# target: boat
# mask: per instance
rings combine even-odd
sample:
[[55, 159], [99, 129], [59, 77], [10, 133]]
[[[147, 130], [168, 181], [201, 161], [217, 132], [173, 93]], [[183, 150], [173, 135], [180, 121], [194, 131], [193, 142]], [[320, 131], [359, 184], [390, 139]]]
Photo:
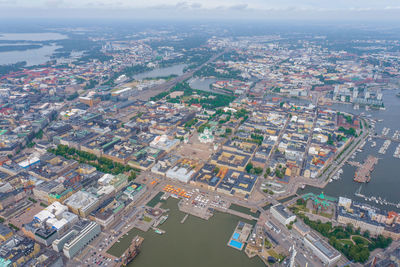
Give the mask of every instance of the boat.
[[400, 92], [395, 95], [398, 97], [400, 97]]
[[168, 215], [164, 215], [166, 216], [162, 216], [160, 221], [159, 224], [160, 225], [164, 223], [168, 218]]
[[155, 233], [162, 235], [163, 233], [164, 232], [159, 229], [157, 229], [156, 228]]
[[142, 242], [143, 244], [144, 238], [142, 237], [137, 235], [136, 237], [132, 239], [132, 243], [131, 244], [127, 249], [123, 255], [121, 260], [122, 264], [122, 266], [126, 266], [131, 262], [133, 261], [136, 256], [140, 253], [140, 249]]

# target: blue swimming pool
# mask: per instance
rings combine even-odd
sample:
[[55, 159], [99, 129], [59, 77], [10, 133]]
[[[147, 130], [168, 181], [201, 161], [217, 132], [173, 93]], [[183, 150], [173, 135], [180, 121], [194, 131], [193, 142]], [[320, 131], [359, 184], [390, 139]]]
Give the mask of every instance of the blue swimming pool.
[[243, 244], [242, 243], [232, 239], [229, 243], [229, 245], [233, 247], [238, 249], [242, 249]]
[[240, 236], [240, 234], [238, 233], [234, 233], [232, 238], [236, 240], [238, 240]]

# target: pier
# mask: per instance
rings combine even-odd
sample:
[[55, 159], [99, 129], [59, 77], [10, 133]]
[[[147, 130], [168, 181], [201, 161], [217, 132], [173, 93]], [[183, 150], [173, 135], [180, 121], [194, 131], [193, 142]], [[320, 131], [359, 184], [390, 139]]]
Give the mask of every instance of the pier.
[[359, 162], [353, 161], [348, 161], [347, 163], [352, 166], [359, 168], [363, 167], [361, 166], [363, 165]]
[[182, 224], [185, 222], [189, 215], [190, 214], [186, 214], [182, 220], [181, 221]]
[[397, 142], [400, 143], [400, 139], [386, 136], [382, 135], [374, 135], [376, 136], [371, 136], [374, 138], [386, 140], [389, 140], [393, 142]]
[[365, 161], [363, 165], [360, 165], [357, 170], [354, 177], [354, 181], [361, 183], [365, 183], [370, 181], [370, 175], [373, 170], [375, 166], [378, 162], [378, 158], [374, 157], [370, 155]]

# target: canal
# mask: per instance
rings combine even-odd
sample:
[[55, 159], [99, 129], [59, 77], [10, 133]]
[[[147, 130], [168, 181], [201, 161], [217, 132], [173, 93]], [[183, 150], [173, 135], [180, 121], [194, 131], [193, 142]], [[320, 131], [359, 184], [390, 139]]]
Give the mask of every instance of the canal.
[[251, 222], [229, 214], [217, 212], [207, 221], [190, 215], [182, 225], [180, 221], [186, 215], [178, 210], [178, 200], [170, 198], [163, 204], [162, 208], [169, 209], [169, 217], [166, 222], [158, 227], [166, 231], [164, 235], [159, 235], [150, 230], [146, 233], [136, 229], [133, 229], [118, 242], [111, 247], [108, 252], [113, 255], [120, 256], [130, 243], [133, 237], [138, 234], [144, 237], [144, 241], [140, 253], [129, 266], [133, 267], [160, 266], [166, 267], [185, 266], [197, 267], [210, 266], [249, 267], [264, 266], [262, 261], [257, 257], [250, 259], [245, 255], [244, 251], [238, 251], [226, 245], [239, 220], [251, 223]]

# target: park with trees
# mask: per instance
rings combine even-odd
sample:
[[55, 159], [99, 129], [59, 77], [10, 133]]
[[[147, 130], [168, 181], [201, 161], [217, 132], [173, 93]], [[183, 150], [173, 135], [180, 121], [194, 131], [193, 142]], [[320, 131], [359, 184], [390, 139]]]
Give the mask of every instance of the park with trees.
[[104, 157], [97, 157], [96, 155], [83, 151], [64, 145], [58, 145], [57, 148], [51, 148], [47, 151], [58, 156], [61, 156], [67, 159], [73, 159], [81, 163], [90, 165], [94, 167], [99, 171], [116, 175], [123, 173], [129, 173], [129, 180], [135, 179], [137, 174], [138, 170], [128, 165], [126, 165], [116, 162]]
[[324, 223], [319, 220], [315, 221], [309, 219], [305, 214], [301, 212], [299, 207], [294, 206], [290, 209], [299, 217], [312, 229], [318, 232], [323, 236], [328, 239], [329, 244], [342, 253], [351, 261], [363, 263], [367, 261], [370, 255], [370, 252], [378, 248], [382, 248], [383, 249], [387, 247], [391, 244], [392, 240], [391, 237], [387, 238], [381, 235], [375, 237], [371, 237], [369, 231], [365, 231], [362, 233], [360, 228], [355, 229], [352, 224], [348, 224], [345, 226], [338, 225], [334, 227], [331, 222]]

